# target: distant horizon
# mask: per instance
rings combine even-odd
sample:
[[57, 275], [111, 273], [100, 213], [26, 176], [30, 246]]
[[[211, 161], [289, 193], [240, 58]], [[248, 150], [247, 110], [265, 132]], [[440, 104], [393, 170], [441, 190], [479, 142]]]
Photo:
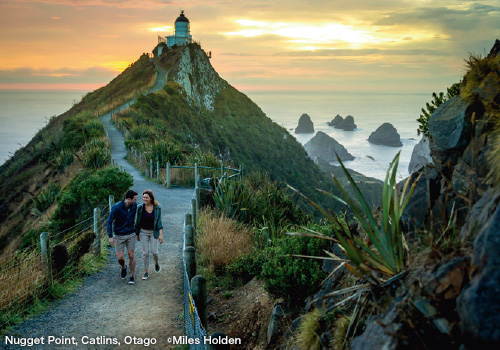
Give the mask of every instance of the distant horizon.
[[8, 0], [0, 2], [0, 43], [4, 53], [0, 58], [0, 89], [52, 89], [92, 90], [105, 85], [145, 52], [151, 52], [158, 42], [157, 37], [174, 33], [174, 23], [182, 8], [190, 22], [192, 36], [207, 51], [213, 52], [211, 62], [217, 72], [232, 85], [244, 93], [252, 91], [381, 91], [433, 92], [444, 91], [465, 74], [464, 61], [469, 53], [486, 54], [500, 35], [500, 6], [498, 0], [465, 1], [389, 0], [375, 2], [364, 0], [353, 2], [349, 0], [304, 2], [293, 0], [231, 2], [223, 1], [208, 3], [199, 0], [168, 3], [161, 0], [133, 1], [77, 0]]

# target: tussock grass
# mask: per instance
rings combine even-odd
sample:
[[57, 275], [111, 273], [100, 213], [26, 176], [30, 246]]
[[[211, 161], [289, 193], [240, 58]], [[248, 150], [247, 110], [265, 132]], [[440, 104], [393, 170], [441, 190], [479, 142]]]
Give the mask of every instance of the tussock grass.
[[234, 262], [237, 258], [249, 253], [253, 246], [251, 239], [251, 229], [233, 220], [220, 215], [209, 209], [205, 209], [200, 212], [200, 231], [197, 237], [197, 245], [199, 248], [201, 259], [204, 261], [216, 271], [229, 265]]
[[301, 350], [318, 350], [321, 348], [320, 343], [320, 334], [319, 334], [321, 326], [320, 325], [320, 321], [322, 317], [322, 312], [318, 309], [316, 309], [306, 315], [300, 325], [296, 340]]
[[500, 75], [500, 56], [492, 57], [485, 56], [484, 58], [480, 55], [470, 54], [469, 58], [465, 59], [467, 71], [464, 77], [461, 89], [460, 89], [462, 97], [470, 101], [474, 99], [475, 94], [474, 89], [479, 86], [486, 76], [493, 72], [495, 72]]

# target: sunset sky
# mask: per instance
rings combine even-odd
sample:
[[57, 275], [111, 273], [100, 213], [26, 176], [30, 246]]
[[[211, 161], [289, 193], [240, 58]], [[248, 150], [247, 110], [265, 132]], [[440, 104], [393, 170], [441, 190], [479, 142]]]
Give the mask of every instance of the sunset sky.
[[391, 91], [430, 92], [444, 89], [461, 78], [464, 72], [464, 60], [470, 52], [484, 55], [490, 50], [496, 38], [500, 38], [500, 1], [380, 0], [327, 0], [309, 1], [287, 0], [247, 0], [243, 1], [203, 0], [178, 1], [158, 0], [24, 0], [10, 1], [0, 0], [0, 89], [71, 89], [92, 90], [107, 83], [144, 52], [151, 52], [157, 43], [157, 35], [173, 35], [173, 25], [182, 8], [191, 23], [191, 33], [206, 51], [212, 51], [212, 64], [219, 74], [231, 84], [242, 91]]

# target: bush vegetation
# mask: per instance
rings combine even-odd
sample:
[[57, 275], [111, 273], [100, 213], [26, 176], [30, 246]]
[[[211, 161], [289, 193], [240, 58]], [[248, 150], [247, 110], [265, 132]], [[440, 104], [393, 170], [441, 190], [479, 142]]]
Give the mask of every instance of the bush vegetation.
[[445, 96], [443, 92], [436, 94], [435, 91], [432, 95], [433, 99], [430, 103], [426, 103], [426, 107], [421, 109], [422, 113], [417, 120], [419, 124], [417, 131], [418, 135], [423, 134], [428, 140], [431, 137], [429, 133], [428, 124], [429, 119], [435, 110], [442, 104], [456, 95], [460, 94], [460, 83], [454, 83], [451, 87], [447, 88], [447, 92]]
[[109, 167], [93, 172], [89, 170], [84, 171], [75, 177], [61, 192], [58, 196], [58, 207], [55, 212], [53, 219], [52, 226], [56, 231], [61, 231], [72, 226], [76, 223], [93, 215], [93, 209], [96, 207], [103, 207], [108, 204], [107, 199], [110, 194], [117, 198], [122, 198], [127, 189], [133, 185], [132, 176], [116, 167]]

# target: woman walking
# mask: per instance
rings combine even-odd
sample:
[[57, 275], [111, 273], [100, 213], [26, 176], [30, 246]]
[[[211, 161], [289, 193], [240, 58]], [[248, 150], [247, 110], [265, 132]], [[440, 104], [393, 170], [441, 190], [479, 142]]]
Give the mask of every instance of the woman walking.
[[147, 280], [149, 276], [149, 260], [150, 252], [152, 253], [155, 264], [155, 272], [160, 272], [161, 268], [159, 264], [158, 243], [163, 244], [163, 227], [161, 217], [161, 207], [155, 199], [152, 190], [145, 190], [142, 195], [143, 203], [138, 206], [137, 209], [135, 224], [135, 231], [137, 236], [137, 240], [141, 242], [145, 269], [145, 273], [142, 279]]

